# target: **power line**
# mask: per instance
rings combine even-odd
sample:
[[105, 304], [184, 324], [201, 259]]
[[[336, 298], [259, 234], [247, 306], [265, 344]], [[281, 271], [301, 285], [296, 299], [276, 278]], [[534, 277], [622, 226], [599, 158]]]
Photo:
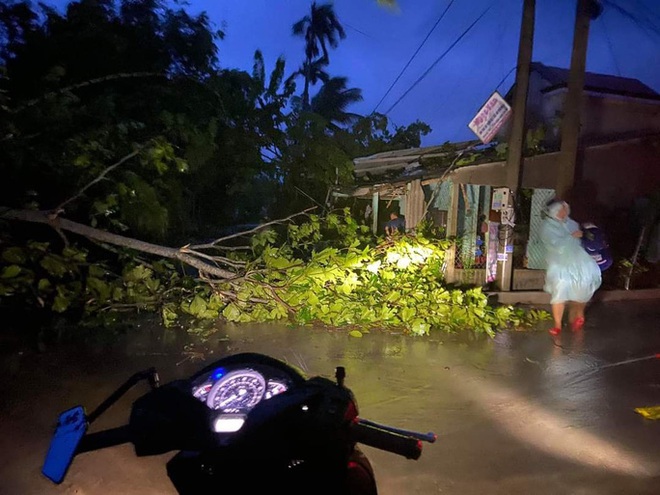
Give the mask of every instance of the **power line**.
[[495, 90], [499, 90], [500, 86], [502, 85], [512, 72], [513, 72], [517, 69], [517, 65], [516, 65], [512, 67], [501, 80], [495, 88]]
[[460, 41], [486, 14], [491, 9], [495, 3], [494, 0], [490, 5], [450, 46], [447, 50], [440, 55], [431, 65], [403, 94], [385, 113], [386, 115], [393, 110], [430, 72]]
[[[517, 69], [517, 65], [511, 68], [500, 81], [495, 87], [494, 91], [498, 91], [500, 87], [513, 72]], [[474, 115], [477, 111], [483, 104], [483, 98], [478, 104], [474, 106], [472, 112], [471, 110], [470, 115]], [[458, 129], [454, 136], [455, 137], [451, 140], [455, 140], [457, 135], [464, 129]]]
[[618, 64], [614, 51], [610, 36], [609, 35], [603, 14], [600, 18], [601, 23], [609, 49], [610, 53], [612, 57], [615, 68], [619, 77], [621, 77], [622, 73]]
[[660, 29], [652, 22], [648, 19], [642, 20], [632, 12], [619, 5], [611, 0], [603, 0], [604, 3], [610, 6], [617, 11], [622, 15], [632, 21], [636, 26], [645, 31], [650, 35], [651, 33], [656, 35], [656, 36], [660, 37]]
[[357, 28], [356, 28], [349, 24], [345, 22], [342, 22], [343, 25], [349, 28], [366, 37], [378, 41], [374, 37], [364, 32]]
[[400, 72], [383, 96], [380, 100], [376, 105], [371, 113], [375, 113], [377, 109], [384, 100], [389, 94], [395, 85], [409, 66], [441, 21], [455, 0], [451, 0], [448, 5], [439, 17], [429, 32], [405, 65]]
[[658, 14], [652, 11], [652, 9], [641, 0], [635, 0], [635, 3], [645, 12], [648, 17], [652, 17], [659, 24], [655, 24], [655, 22], [651, 21], [651, 24], [655, 25], [656, 26], [660, 25], [660, 14]]
[[[501, 48], [507, 33], [508, 26], [512, 18], [509, 14], [510, 4], [512, 0], [504, 1], [499, 4], [503, 9], [503, 16], [500, 16], [499, 29], [493, 33], [497, 42], [488, 43], [492, 51], [492, 55], [487, 57], [485, 52], [481, 55], [486, 58], [490, 58], [490, 62], [487, 69], [483, 73], [482, 84], [490, 80], [495, 62], [500, 54], [502, 53]], [[459, 77], [451, 89], [444, 91], [443, 97], [433, 109], [429, 113], [434, 115], [447, 104], [447, 100], [452, 97], [458, 84], [462, 82]]]

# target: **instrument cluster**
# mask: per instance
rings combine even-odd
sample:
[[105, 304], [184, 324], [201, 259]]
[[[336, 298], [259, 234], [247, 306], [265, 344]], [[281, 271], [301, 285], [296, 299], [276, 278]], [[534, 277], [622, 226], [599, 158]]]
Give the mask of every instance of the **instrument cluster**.
[[232, 369], [218, 368], [205, 375], [197, 378], [193, 384], [192, 393], [194, 397], [203, 402], [211, 409], [230, 414], [246, 414], [260, 402], [287, 391], [291, 384], [289, 379], [277, 370], [266, 367], [250, 367]]

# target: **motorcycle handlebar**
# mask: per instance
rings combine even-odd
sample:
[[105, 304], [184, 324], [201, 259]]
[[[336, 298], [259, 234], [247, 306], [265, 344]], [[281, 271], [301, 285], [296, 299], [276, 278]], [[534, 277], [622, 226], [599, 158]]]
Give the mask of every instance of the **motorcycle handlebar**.
[[[351, 427], [351, 436], [353, 440], [359, 443], [400, 455], [409, 459], [417, 460], [422, 454], [422, 440], [431, 442], [435, 440], [435, 434], [417, 434], [418, 437], [397, 433], [368, 420], [358, 419]], [[76, 450], [76, 454], [99, 450], [127, 443], [131, 443], [133, 439], [130, 426], [127, 425], [93, 433], [85, 434]], [[433, 435], [433, 439], [423, 438]]]
[[[422, 439], [393, 432], [367, 420], [358, 419], [351, 427], [351, 437], [356, 442], [416, 460], [422, 455]], [[83, 437], [77, 449], [76, 454], [98, 450], [132, 442], [132, 435], [129, 425], [123, 426], [88, 434]], [[421, 437], [433, 435], [429, 433]]]
[[421, 456], [422, 450], [422, 444], [421, 440], [388, 431], [379, 427], [372, 423], [358, 420], [351, 427], [351, 436], [356, 442], [396, 454], [400, 455], [409, 459], [417, 460]]

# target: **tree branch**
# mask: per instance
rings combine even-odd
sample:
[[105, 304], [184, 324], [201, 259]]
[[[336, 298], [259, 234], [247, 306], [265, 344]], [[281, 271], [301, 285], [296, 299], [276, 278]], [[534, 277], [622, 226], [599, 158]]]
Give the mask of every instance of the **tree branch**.
[[56, 216], [65, 208], [63, 207], [82, 196], [87, 189], [99, 182], [109, 173], [127, 161], [139, 154], [146, 145], [144, 144], [139, 146], [136, 150], [120, 159], [119, 161], [108, 167], [104, 170], [93, 180], [86, 185], [76, 194], [59, 205], [54, 210]]
[[120, 246], [167, 258], [178, 260], [203, 272], [222, 279], [232, 279], [236, 277], [236, 273], [218, 267], [205, 262], [190, 254], [185, 253], [180, 249], [157, 245], [97, 229], [69, 220], [53, 216], [50, 212], [26, 210], [16, 210], [0, 206], [0, 218], [23, 221], [48, 225], [54, 228], [78, 234], [93, 240]]
[[424, 210], [421, 218], [425, 218], [431, 205], [432, 205], [436, 197], [440, 190], [440, 185], [448, 175], [453, 169], [458, 161], [464, 153], [474, 148], [476, 145], [470, 145], [458, 153], [457, 153], [452, 162], [447, 169], [446, 169], [438, 180], [438, 185], [432, 193], [429, 201], [424, 204]]
[[113, 74], [89, 80], [54, 91], [45, 94], [37, 98], [30, 100], [26, 103], [12, 110], [8, 112], [15, 114], [35, 105], [44, 100], [61, 94], [88, 86], [101, 83], [112, 80], [129, 78], [152, 77], [166, 77], [165, 74], [148, 72], [138, 72], [134, 73], [125, 73]]
[[246, 264], [246, 262], [232, 260], [228, 258], [220, 256], [213, 256], [190, 249], [187, 245], [179, 249], [183, 253], [189, 254], [193, 256], [202, 258], [213, 262], [217, 264], [219, 263], [227, 265], [236, 268], [244, 267]]
[[299, 212], [291, 215], [283, 219], [274, 220], [260, 225], [252, 229], [216, 239], [210, 243], [185, 246], [185, 248], [192, 250], [219, 248], [218, 244], [227, 240], [251, 234], [256, 232], [270, 225], [283, 223], [288, 221], [297, 216], [303, 215], [316, 208], [317, 207], [311, 207]]

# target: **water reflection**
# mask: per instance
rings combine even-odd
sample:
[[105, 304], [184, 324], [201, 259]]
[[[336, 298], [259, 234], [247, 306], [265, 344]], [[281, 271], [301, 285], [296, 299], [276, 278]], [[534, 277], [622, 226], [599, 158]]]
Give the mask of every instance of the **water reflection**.
[[[165, 381], [186, 376], [219, 357], [239, 352], [260, 352], [279, 358], [313, 375], [333, 376], [336, 365], [347, 369], [347, 385], [355, 391], [363, 417], [395, 426], [439, 433], [438, 443], [425, 447], [422, 458], [414, 463], [389, 454], [367, 449], [381, 481], [381, 494], [420, 493], [575, 493], [578, 485], [595, 493], [611, 493], [610, 484], [627, 487], [631, 480], [658, 472], [660, 431], [644, 425], [632, 412], [625, 417], [612, 413], [631, 401], [629, 380], [645, 380], [646, 386], [657, 382], [657, 364], [649, 361], [629, 367], [602, 367], [641, 354], [660, 341], [639, 329], [628, 338], [587, 328], [582, 336], [566, 333], [554, 343], [546, 333], [501, 332], [495, 339], [458, 340], [439, 336], [420, 339], [374, 331], [360, 339], [321, 328], [295, 328], [273, 325], [224, 325], [210, 338], [201, 342], [185, 334], [154, 329], [133, 335], [122, 346], [32, 358], [31, 366], [21, 368], [4, 397], [7, 420], [0, 428], [8, 439], [17, 432], [23, 445], [7, 447], [5, 458], [0, 458], [0, 478], [12, 477], [10, 493], [48, 493], [41, 481], [31, 475], [37, 468], [56, 413], [78, 402], [92, 407], [135, 371], [156, 365]], [[97, 493], [100, 472], [114, 488], [106, 493], [149, 493], [151, 485], [168, 494], [162, 459], [135, 459], [130, 450], [110, 450], [97, 456], [81, 457], [72, 476], [81, 493]], [[130, 400], [112, 407], [107, 426], [116, 426], [126, 419]], [[649, 317], [643, 324], [655, 331], [658, 322]], [[568, 476], [578, 483], [568, 488], [560, 482]], [[621, 489], [618, 493], [653, 493], [649, 491]], [[616, 321], [618, 308], [603, 316]], [[151, 474], [140, 477], [140, 465]], [[506, 480], [517, 480], [518, 485], [505, 485]], [[182, 356], [182, 349], [198, 353]], [[625, 425], [623, 432], [612, 424]]]

